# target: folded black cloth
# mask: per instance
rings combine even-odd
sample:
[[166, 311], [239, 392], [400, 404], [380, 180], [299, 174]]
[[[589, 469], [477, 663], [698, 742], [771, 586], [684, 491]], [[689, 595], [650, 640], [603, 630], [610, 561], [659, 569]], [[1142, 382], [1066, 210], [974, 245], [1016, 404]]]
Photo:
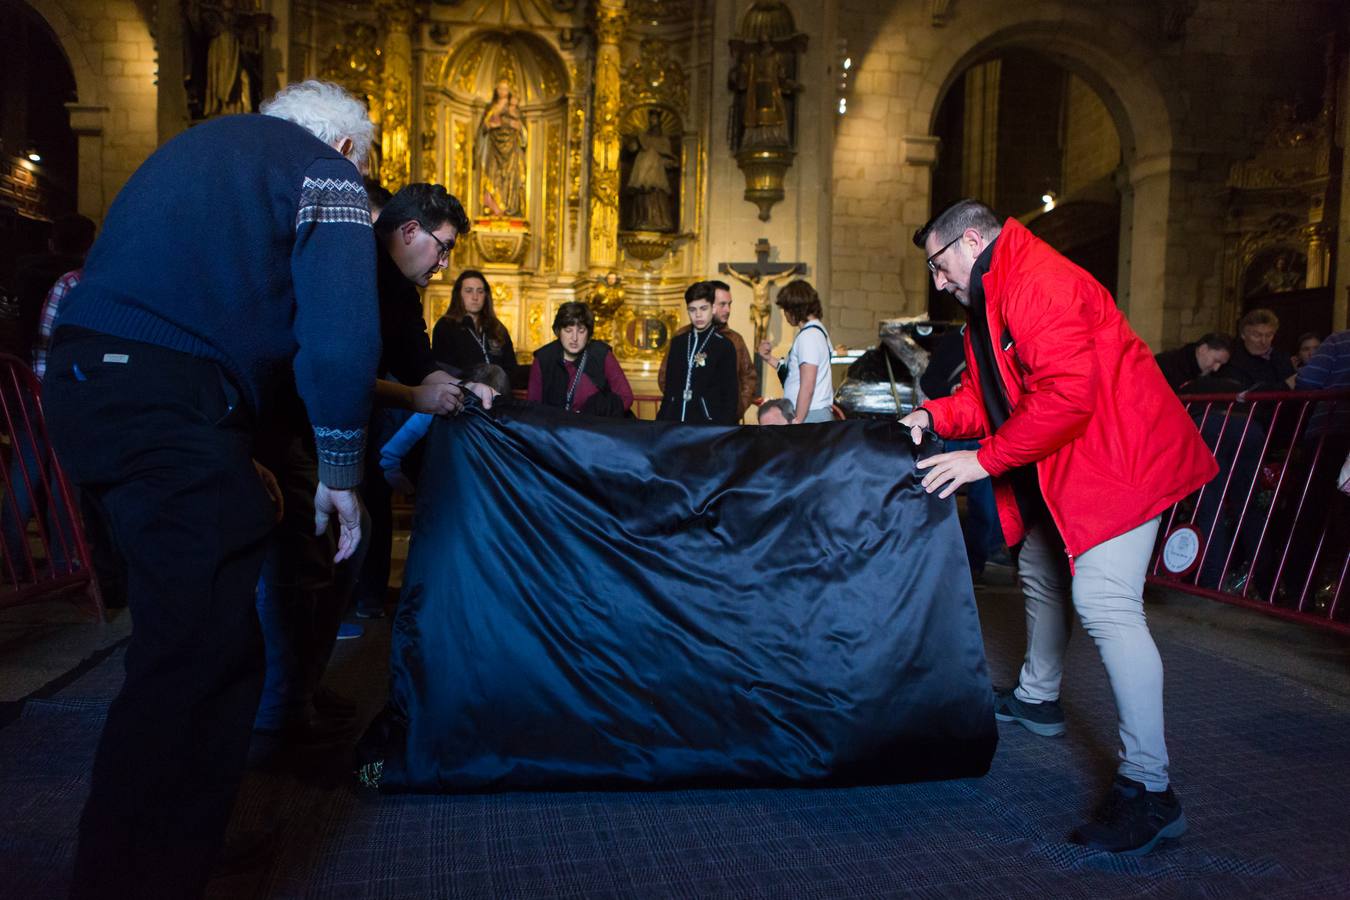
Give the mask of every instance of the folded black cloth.
[[401, 604], [394, 623], [390, 704], [367, 735], [362, 752], [384, 764], [366, 769], [387, 790], [625, 789], [675, 786], [884, 783], [984, 775], [998, 740], [980, 630], [954, 504], [921, 491], [908, 439], [894, 422], [849, 422], [779, 427], [709, 427], [590, 418], [543, 408], [506, 405], [488, 414], [476, 409], [436, 422], [429, 435]]

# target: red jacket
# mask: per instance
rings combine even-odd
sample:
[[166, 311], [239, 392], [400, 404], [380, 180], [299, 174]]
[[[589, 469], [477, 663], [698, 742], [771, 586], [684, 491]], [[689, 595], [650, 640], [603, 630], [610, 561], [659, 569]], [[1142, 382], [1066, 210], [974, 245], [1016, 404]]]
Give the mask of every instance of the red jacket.
[[1132, 330], [1107, 290], [1090, 275], [1045, 244], [1014, 219], [1009, 219], [998, 237], [983, 285], [988, 326], [1012, 414], [991, 436], [969, 330], [965, 338], [966, 372], [952, 396], [926, 402], [936, 433], [946, 438], [982, 438], [977, 458], [993, 478], [1002, 529], [1010, 546], [1026, 534], [1009, 480], [1001, 476], [1018, 466], [1034, 463], [1043, 496], [1071, 559], [1099, 544], [1139, 526], [1209, 481], [1218, 471], [1217, 464], [1179, 400], [1169, 388], [1148, 347]]

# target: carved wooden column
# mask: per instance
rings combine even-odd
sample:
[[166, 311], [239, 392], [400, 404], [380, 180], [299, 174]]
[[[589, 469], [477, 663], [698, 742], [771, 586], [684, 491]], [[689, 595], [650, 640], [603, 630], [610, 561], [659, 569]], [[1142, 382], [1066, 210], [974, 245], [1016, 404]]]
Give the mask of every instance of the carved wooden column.
[[381, 161], [379, 179], [383, 186], [395, 192], [407, 183], [411, 176], [410, 116], [413, 76], [411, 31], [415, 18], [412, 0], [377, 0], [376, 6], [383, 34], [383, 75], [380, 118], [381, 124]]
[[617, 234], [619, 225], [620, 151], [619, 113], [621, 100], [620, 67], [620, 45], [629, 16], [623, 0], [596, 0], [596, 31], [597, 39], [594, 81], [590, 221], [589, 264], [592, 270], [614, 269], [618, 258]]

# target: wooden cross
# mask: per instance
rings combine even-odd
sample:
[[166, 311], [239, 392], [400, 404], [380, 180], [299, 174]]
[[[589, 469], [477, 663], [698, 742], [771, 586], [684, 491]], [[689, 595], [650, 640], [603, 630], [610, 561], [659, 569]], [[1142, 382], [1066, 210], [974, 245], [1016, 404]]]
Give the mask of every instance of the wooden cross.
[[758, 353], [759, 346], [767, 338], [771, 306], [768, 293], [773, 285], [794, 275], [807, 275], [808, 269], [805, 263], [770, 263], [769, 258], [772, 248], [768, 240], [762, 237], [755, 243], [756, 262], [720, 263], [717, 271], [726, 274], [750, 287], [752, 291], [751, 318], [753, 327], [753, 343], [750, 349], [755, 359], [757, 379], [757, 393], [762, 395], [764, 390], [763, 362]]

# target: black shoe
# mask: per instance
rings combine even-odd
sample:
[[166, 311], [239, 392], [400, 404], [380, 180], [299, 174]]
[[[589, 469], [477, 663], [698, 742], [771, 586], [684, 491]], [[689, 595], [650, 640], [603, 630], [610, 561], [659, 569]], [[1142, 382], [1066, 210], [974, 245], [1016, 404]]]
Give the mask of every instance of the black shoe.
[[375, 619], [382, 618], [386, 615], [384, 608], [379, 606], [369, 607], [357, 606], [355, 613], [358, 619]]
[[1170, 786], [1162, 792], [1151, 792], [1141, 783], [1117, 774], [1110, 792], [1091, 822], [1076, 829], [1069, 838], [1073, 842], [1093, 849], [1133, 856], [1142, 856], [1151, 852], [1162, 840], [1180, 837], [1187, 829], [1187, 822], [1181, 806]]
[[1022, 701], [1015, 696], [1014, 689], [995, 690], [994, 701], [995, 718], [999, 721], [1015, 721], [1035, 734], [1043, 736], [1059, 736], [1065, 733], [1065, 716], [1058, 701], [1028, 702]]

